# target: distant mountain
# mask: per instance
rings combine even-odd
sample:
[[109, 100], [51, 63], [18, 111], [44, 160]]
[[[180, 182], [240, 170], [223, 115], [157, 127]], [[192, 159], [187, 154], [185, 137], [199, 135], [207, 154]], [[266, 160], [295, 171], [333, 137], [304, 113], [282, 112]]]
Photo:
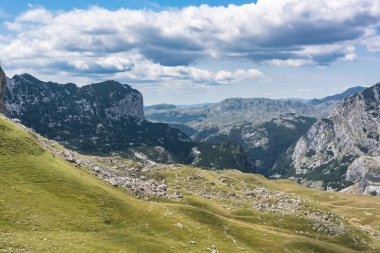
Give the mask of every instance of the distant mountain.
[[287, 100], [279, 99], [278, 100], [262, 98], [252, 98], [248, 99], [238, 98], [231, 98], [218, 103], [205, 105], [200, 107], [180, 108], [168, 108], [156, 107], [153, 109], [145, 110], [146, 118], [153, 121], [157, 122], [176, 123], [185, 124], [192, 127], [203, 126], [221, 126], [231, 124], [239, 125], [245, 122], [256, 123], [256, 124], [268, 121], [272, 119], [288, 113], [293, 113], [302, 116], [320, 118], [327, 117], [340, 101], [331, 100], [322, 103], [314, 104], [307, 102], [294, 99]]
[[140, 152], [152, 160], [168, 163], [184, 161], [190, 152], [193, 144], [189, 138], [178, 130], [161, 123], [152, 123], [145, 120], [143, 108], [143, 98], [140, 92], [127, 85], [113, 81], [109, 81], [78, 87], [74, 84], [60, 84], [49, 82], [43, 82], [27, 74], [13, 76], [8, 82], [6, 96], [7, 117], [20, 119], [23, 124], [34, 129], [39, 133], [47, 137], [58, 141], [73, 149], [88, 153], [103, 153], [118, 152], [122, 155], [130, 157], [139, 156]]
[[296, 144], [292, 157], [292, 165], [294, 168], [294, 175], [299, 178], [309, 179], [315, 181], [321, 181], [324, 188], [342, 189], [353, 184], [348, 190], [374, 194], [380, 194], [380, 83], [346, 99], [332, 114], [330, 118], [317, 121], [310, 129]]
[[5, 106], [4, 99], [6, 87], [7, 78], [0, 65], [0, 113], [5, 113]]
[[212, 167], [221, 169], [226, 168], [233, 168], [248, 172], [257, 172], [269, 177], [286, 173], [289, 168], [289, 153], [299, 139], [312, 125], [317, 119], [328, 117], [333, 110], [342, 103], [343, 99], [363, 90], [363, 87], [355, 87], [342, 93], [319, 100], [287, 99], [243, 98], [234, 98], [226, 99], [218, 103], [182, 108], [171, 105], [157, 105], [145, 109], [146, 118], [156, 122], [165, 122], [187, 134], [196, 144], [193, 153], [194, 159], [192, 164], [206, 168]]
[[322, 109], [317, 112], [314, 107], [299, 101], [281, 100], [276, 100], [261, 98], [244, 99], [240, 98], [225, 99], [221, 103], [209, 104], [204, 106], [193, 108], [180, 108], [156, 110], [152, 110], [146, 111], [146, 117], [151, 120], [159, 122], [178, 123], [185, 124], [193, 127], [198, 125], [217, 126], [232, 124], [240, 124], [245, 122], [258, 123], [267, 121], [286, 113], [294, 113], [300, 115], [308, 115], [321, 114], [326, 115]]
[[266, 122], [287, 113], [293, 113], [302, 116], [318, 118], [325, 118], [329, 116], [332, 110], [338, 106], [345, 98], [362, 91], [365, 87], [353, 87], [340, 94], [338, 94], [321, 99], [306, 100], [293, 98], [289, 99], [246, 98], [232, 98], [226, 99], [218, 103], [216, 103], [185, 107], [161, 105], [151, 106], [145, 110], [147, 119], [157, 122], [160, 122], [185, 124], [192, 127], [205, 126], [220, 126], [232, 124], [238, 125], [245, 122], [256, 123]]
[[201, 103], [197, 104], [176, 104], [175, 106], [178, 108], [197, 108], [206, 106], [214, 104], [215, 103]]
[[154, 110], [161, 110], [170, 109], [174, 109], [178, 108], [174, 105], [166, 104], [156, 104], [158, 105], [146, 106], [144, 108], [145, 111]]
[[353, 95], [361, 92], [366, 89], [366, 87], [356, 86], [358, 87], [354, 87], [350, 88], [343, 92], [339, 94], [334, 95], [325, 97], [326, 98], [318, 99], [314, 99], [309, 102], [316, 105], [321, 104], [330, 101], [337, 101], [342, 100], [345, 98], [347, 98]]

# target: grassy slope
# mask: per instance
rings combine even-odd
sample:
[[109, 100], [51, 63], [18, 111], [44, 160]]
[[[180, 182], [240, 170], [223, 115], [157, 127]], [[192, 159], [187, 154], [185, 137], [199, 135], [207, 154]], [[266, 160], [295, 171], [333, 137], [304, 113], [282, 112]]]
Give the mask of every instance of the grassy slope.
[[302, 187], [287, 180], [269, 181], [264, 178], [260, 178], [265, 186], [271, 189], [287, 192], [291, 192], [319, 202], [323, 205], [330, 208], [353, 222], [360, 225], [370, 225], [379, 232], [380, 230], [380, 198], [361, 194], [344, 193], [340, 193], [332, 191], [328, 192], [324, 192]]
[[[0, 120], [0, 250], [11, 252], [142, 252], [210, 252], [206, 249], [215, 244], [220, 252], [351, 252], [343, 241], [324, 242], [268, 225], [256, 223], [254, 219], [246, 219], [220, 207], [217, 203], [194, 196], [190, 196], [182, 203], [149, 202], [137, 199], [118, 188], [111, 187], [98, 179], [41, 149], [31, 137], [1, 117]], [[283, 182], [278, 186], [274, 183], [262, 179], [262, 184], [274, 188], [286, 187], [286, 190], [304, 194], [305, 188], [288, 182]], [[308, 196], [321, 200], [325, 198], [330, 201], [328, 193], [317, 192], [323, 197], [314, 196], [306, 190]], [[216, 172], [201, 172], [212, 180]], [[186, 225], [183, 229], [176, 227], [177, 222]], [[192, 247], [188, 242], [193, 240], [197, 243]], [[245, 174], [233, 174], [236, 179]], [[373, 202], [375, 198], [368, 198], [368, 203]], [[337, 195], [339, 200], [344, 201], [341, 195]], [[357, 249], [368, 249], [364, 246]]]

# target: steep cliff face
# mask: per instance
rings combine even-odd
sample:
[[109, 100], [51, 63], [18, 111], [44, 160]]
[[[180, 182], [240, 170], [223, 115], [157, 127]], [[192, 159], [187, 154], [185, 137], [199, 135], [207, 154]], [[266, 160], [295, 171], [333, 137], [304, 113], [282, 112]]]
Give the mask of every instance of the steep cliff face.
[[[121, 151], [129, 156], [133, 156], [136, 152], [149, 153], [153, 155], [150, 159], [162, 162], [173, 162], [183, 160], [191, 150], [191, 141], [183, 134], [179, 130], [171, 128], [165, 124], [155, 124], [145, 121], [143, 107], [143, 98], [141, 93], [127, 85], [113, 81], [109, 81], [78, 87], [73, 84], [60, 84], [49, 82], [43, 82], [27, 74], [15, 76], [9, 80], [6, 95], [7, 117], [20, 119], [23, 124], [34, 129], [39, 133], [49, 138], [59, 141], [69, 147], [86, 153], [101, 152], [107, 153]], [[161, 155], [168, 158], [163, 160]]]
[[5, 113], [5, 106], [4, 99], [6, 87], [7, 79], [5, 74], [0, 65], [0, 113]]
[[[360, 178], [367, 177], [361, 173], [356, 173], [363, 167], [356, 165], [364, 163], [354, 159], [364, 156], [375, 157], [379, 155], [380, 141], [380, 83], [372, 87], [367, 89], [360, 93], [344, 100], [343, 104], [334, 110], [330, 118], [319, 121], [313, 125], [306, 135], [301, 138], [296, 145], [292, 157], [293, 166], [297, 175], [305, 175], [305, 177], [318, 171], [327, 175], [334, 172], [336, 176], [342, 176], [338, 181], [356, 182], [359, 178], [350, 176], [354, 174], [360, 174]], [[345, 184], [335, 185], [338, 189]], [[372, 162], [371, 168], [375, 166]]]
[[[50, 82], [43, 82], [27, 74], [14, 76], [9, 82], [6, 95], [8, 114], [11, 117], [18, 117], [23, 121], [27, 120], [29, 124], [36, 123], [36, 117], [40, 117], [40, 121], [47, 122], [54, 124], [57, 118], [64, 118], [69, 115], [69, 122], [72, 117], [78, 117], [90, 119], [103, 119], [111, 121], [115, 120], [132, 119], [138, 122], [144, 121], [143, 104], [143, 98], [140, 92], [131, 88], [130, 86], [113, 81], [109, 81], [88, 85], [80, 88], [73, 84], [67, 84], [63, 85]], [[47, 112], [54, 112], [52, 115]], [[58, 109], [55, 111], [51, 110]]]

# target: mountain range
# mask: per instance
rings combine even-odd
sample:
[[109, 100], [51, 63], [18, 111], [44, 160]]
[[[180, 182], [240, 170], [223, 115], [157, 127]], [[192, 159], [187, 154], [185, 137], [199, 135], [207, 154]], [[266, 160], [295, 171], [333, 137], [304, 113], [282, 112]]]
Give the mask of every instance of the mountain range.
[[215, 168], [220, 169], [233, 168], [248, 172], [260, 173], [268, 177], [281, 175], [290, 168], [289, 163], [285, 161], [288, 156], [289, 148], [293, 147], [297, 141], [311, 126], [318, 119], [327, 118], [336, 107], [346, 98], [366, 88], [358, 86], [347, 90], [342, 93], [320, 99], [307, 100], [297, 99], [237, 98], [226, 99], [220, 102], [183, 107], [167, 104], [162, 104], [145, 107], [145, 115], [148, 120], [167, 123], [171, 126], [180, 130], [190, 137], [196, 143], [191, 164], [205, 168]]
[[153, 121], [171, 123], [184, 124], [196, 128], [201, 128], [204, 126], [222, 126], [228, 124], [240, 124], [244, 122], [259, 123], [270, 121], [272, 119], [288, 113], [293, 113], [300, 116], [319, 118], [324, 118], [329, 116], [331, 112], [343, 99], [361, 91], [365, 89], [364, 87], [355, 87], [347, 90], [342, 93], [320, 99], [307, 100], [295, 99], [280, 99], [254, 98], [232, 98], [226, 99], [218, 103], [199, 105], [185, 107], [178, 107], [174, 105], [165, 104], [149, 106], [145, 108], [146, 119]]
[[164, 164], [182, 163], [207, 169], [237, 169], [244, 172], [259, 173], [271, 178], [290, 178], [311, 187], [359, 192], [370, 194], [380, 194], [380, 187], [378, 183], [379, 115], [378, 84], [370, 88], [355, 87], [336, 95], [317, 100], [276, 100], [259, 98], [245, 99], [227, 99], [219, 103], [180, 107], [166, 104], [144, 107], [142, 94], [129, 86], [115, 81], [108, 81], [78, 87], [74, 84], [60, 84], [41, 81], [28, 74], [22, 74], [9, 79], [2, 77], [6, 80], [5, 101], [6, 114], [10, 118], [18, 119], [21, 123], [48, 138], [59, 142], [66, 147], [85, 154], [120, 156], [142, 162], [154, 162]]

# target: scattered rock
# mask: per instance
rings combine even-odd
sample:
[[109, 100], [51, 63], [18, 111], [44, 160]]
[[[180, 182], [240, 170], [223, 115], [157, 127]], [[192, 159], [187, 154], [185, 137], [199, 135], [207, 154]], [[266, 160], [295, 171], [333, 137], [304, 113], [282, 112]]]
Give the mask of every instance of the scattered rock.
[[177, 191], [172, 195], [172, 198], [183, 198], [183, 194], [181, 192]]
[[217, 249], [214, 245], [211, 245], [211, 247], [207, 249], [212, 253], [219, 253]]

